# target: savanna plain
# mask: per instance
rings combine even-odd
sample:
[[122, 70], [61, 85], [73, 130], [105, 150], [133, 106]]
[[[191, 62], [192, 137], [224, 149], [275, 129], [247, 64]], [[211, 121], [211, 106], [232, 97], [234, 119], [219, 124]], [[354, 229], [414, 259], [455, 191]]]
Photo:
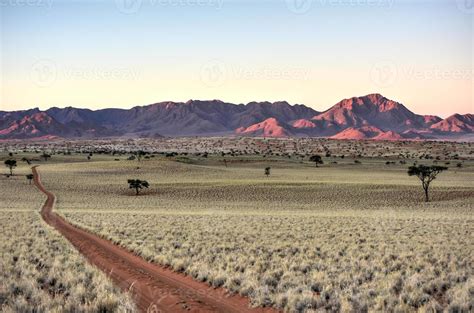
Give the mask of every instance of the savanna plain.
[[[334, 311], [339, 312], [472, 312], [474, 308], [474, 147], [471, 143], [340, 141], [311, 139], [182, 138], [143, 141], [109, 142], [4, 143], [1, 158], [19, 160], [12, 177], [1, 176], [2, 199], [0, 222], [2, 226], [0, 304], [5, 312], [37, 307], [42, 311], [107, 311], [135, 311], [130, 295], [115, 288], [105, 275], [91, 266], [54, 230], [42, 222], [38, 211], [45, 198], [24, 178], [32, 165], [38, 165], [46, 188], [57, 195], [56, 212], [75, 225], [110, 240], [147, 260], [183, 273], [195, 279], [249, 297], [252, 306], [269, 306], [288, 312]], [[439, 175], [430, 188], [430, 202], [425, 202], [420, 180], [407, 175], [407, 167], [414, 164], [444, 165], [449, 169]], [[128, 179], [146, 180], [150, 185], [137, 195], [127, 184]], [[321, 156], [324, 164], [317, 165], [309, 159], [316, 154]], [[52, 155], [46, 161], [40, 156], [45, 153]]]
[[42, 220], [39, 211], [45, 199], [42, 194], [26, 181], [25, 176], [32, 171], [26, 166], [21, 166], [12, 177], [6, 178], [2, 175], [0, 186], [2, 193], [0, 208], [0, 312], [136, 312], [136, 308], [129, 294], [123, 292], [114, 286], [107, 276], [92, 266], [55, 230]]

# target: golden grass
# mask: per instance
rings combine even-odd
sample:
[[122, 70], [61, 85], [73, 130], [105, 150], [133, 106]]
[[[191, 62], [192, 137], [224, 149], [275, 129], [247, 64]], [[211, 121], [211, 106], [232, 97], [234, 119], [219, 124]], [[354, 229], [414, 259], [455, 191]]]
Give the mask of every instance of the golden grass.
[[[75, 142], [71, 149], [86, 151], [102, 148], [118, 151], [143, 149], [153, 151], [217, 152], [206, 157], [189, 153], [167, 158], [159, 155], [142, 161], [127, 161], [128, 153], [111, 156], [94, 154], [91, 161], [86, 161], [86, 154], [57, 155], [39, 167], [46, 187], [58, 195], [58, 212], [72, 222], [119, 244], [153, 262], [167, 266], [215, 286], [223, 286], [234, 292], [249, 296], [253, 305], [273, 306], [291, 312], [333, 311], [354, 312], [372, 311], [429, 312], [437, 311], [468, 312], [474, 310], [474, 239], [474, 169], [472, 144], [431, 142], [365, 142], [306, 139], [192, 138], [124, 141], [98, 143]], [[451, 167], [432, 184], [432, 203], [424, 203], [420, 182], [406, 174], [407, 167], [415, 161], [424, 164], [437, 163]], [[136, 198], [126, 183], [130, 177], [149, 181], [152, 187]], [[317, 169], [307, 161], [308, 154], [323, 154], [325, 165]], [[265, 166], [272, 166], [271, 177], [264, 177]], [[49, 149], [63, 149], [64, 145], [52, 143]], [[324, 157], [327, 151], [331, 151], [332, 157]], [[386, 166], [387, 159], [395, 163]], [[462, 168], [455, 167], [461, 161]]]
[[[186, 273], [194, 278], [250, 297], [253, 305], [272, 306], [293, 312], [316, 310], [369, 311], [408, 311], [436, 309], [472, 310], [473, 258], [474, 243], [470, 234], [474, 232], [472, 167], [469, 162], [463, 169], [453, 169], [441, 175], [432, 188], [433, 202], [425, 204], [419, 183], [406, 175], [406, 166], [399, 165], [387, 167], [379, 160], [364, 160], [360, 167], [347, 164], [330, 165], [317, 169], [306, 164], [280, 162], [272, 167], [271, 178], [264, 177], [262, 161], [250, 164], [234, 164], [226, 168], [216, 161], [196, 161], [192, 164], [157, 159], [144, 161], [101, 161], [85, 163], [44, 165], [41, 169], [46, 186], [57, 193], [60, 213], [74, 223], [113, 241], [152, 261]], [[128, 178], [146, 179], [152, 184], [152, 189], [137, 198], [125, 183]]]
[[[43, 222], [38, 211], [45, 199], [35, 187], [29, 185], [22, 175], [9, 178], [0, 178], [0, 186], [2, 190], [2, 201], [0, 207], [0, 311], [5, 312], [135, 312], [136, 308], [130, 297], [116, 288], [103, 273], [88, 264], [86, 260], [58, 233], [52, 228]], [[18, 175], [29, 170], [25, 167], [18, 170]]]

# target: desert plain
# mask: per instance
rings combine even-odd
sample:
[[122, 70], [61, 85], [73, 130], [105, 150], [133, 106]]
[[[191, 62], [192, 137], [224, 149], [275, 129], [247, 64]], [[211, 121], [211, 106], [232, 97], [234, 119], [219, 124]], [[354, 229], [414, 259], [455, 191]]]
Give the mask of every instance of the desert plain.
[[[362, 141], [295, 138], [192, 138], [73, 141], [7, 141], [1, 143], [1, 162], [12, 158], [18, 162], [11, 177], [6, 166], [0, 180], [2, 195], [0, 207], [0, 273], [0, 308], [6, 312], [30, 311], [35, 312], [139, 312], [134, 302], [133, 289], [120, 288], [109, 278], [109, 274], [94, 267], [58, 232], [43, 221], [39, 211], [46, 197], [25, 178], [36, 165], [46, 189], [56, 195], [55, 212], [73, 225], [106, 239], [151, 263], [161, 266], [213, 287], [246, 297], [250, 307], [263, 307], [288, 312], [472, 312], [474, 308], [474, 144], [467, 142], [417, 141]], [[448, 170], [440, 173], [430, 187], [430, 202], [425, 202], [420, 180], [407, 174], [408, 167], [414, 164], [446, 166]], [[126, 184], [128, 179], [146, 180], [150, 185], [138, 194]], [[314, 155], [320, 155], [324, 164], [316, 164], [309, 159]]]

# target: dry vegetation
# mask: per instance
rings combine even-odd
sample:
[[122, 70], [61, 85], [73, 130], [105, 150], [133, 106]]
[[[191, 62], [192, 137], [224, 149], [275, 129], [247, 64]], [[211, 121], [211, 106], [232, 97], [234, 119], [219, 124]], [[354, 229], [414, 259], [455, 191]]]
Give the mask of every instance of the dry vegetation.
[[214, 286], [221, 286], [251, 297], [254, 305], [271, 305], [291, 311], [304, 311], [310, 309], [345, 310], [408, 310], [447, 307], [454, 311], [461, 309], [466, 312], [472, 309], [472, 293], [474, 286], [472, 267], [472, 242], [466, 244], [465, 239], [473, 232], [472, 222], [459, 218], [450, 219], [445, 216], [426, 218], [406, 218], [363, 216], [320, 216], [293, 214], [274, 216], [269, 213], [262, 215], [218, 215], [144, 214], [114, 213], [113, 218], [103, 213], [65, 213], [66, 217], [81, 226], [94, 231], [138, 253], [148, 260], [171, 267], [177, 271], [183, 271], [198, 280], [207, 282]]
[[[88, 264], [61, 235], [42, 221], [38, 211], [44, 199], [34, 187], [29, 185], [23, 175], [7, 178], [0, 178], [0, 186], [2, 190], [2, 201], [0, 209], [0, 311], [5, 312], [135, 312], [135, 305], [128, 296], [113, 286], [106, 276]], [[17, 171], [19, 175], [27, 172], [26, 167]]]
[[[468, 312], [474, 310], [474, 241], [471, 236], [474, 231], [474, 167], [471, 144], [447, 143], [396, 143], [354, 142], [301, 139], [297, 140], [205, 139], [175, 139], [160, 141], [154, 144], [141, 142], [143, 150], [164, 152], [168, 154], [149, 154], [140, 161], [127, 159], [140, 142], [134, 141], [102, 145], [81, 142], [68, 148], [72, 155], [55, 155], [40, 167], [46, 187], [58, 195], [58, 211], [73, 223], [99, 234], [141, 255], [146, 259], [186, 273], [198, 280], [249, 296], [254, 305], [272, 306], [293, 312], [324, 310], [335, 311], [437, 311]], [[447, 164], [449, 171], [441, 174], [432, 187], [432, 203], [424, 203], [422, 190], [417, 180], [406, 175], [407, 166], [415, 162], [422, 164]], [[127, 185], [129, 178], [146, 179], [152, 186], [137, 198]], [[308, 156], [320, 152], [326, 164], [317, 169], [308, 160]], [[270, 164], [272, 169], [270, 177], [265, 177], [263, 169]], [[112, 156], [100, 152], [101, 148], [105, 151], [119, 151]], [[85, 158], [93, 150], [91, 161]]]

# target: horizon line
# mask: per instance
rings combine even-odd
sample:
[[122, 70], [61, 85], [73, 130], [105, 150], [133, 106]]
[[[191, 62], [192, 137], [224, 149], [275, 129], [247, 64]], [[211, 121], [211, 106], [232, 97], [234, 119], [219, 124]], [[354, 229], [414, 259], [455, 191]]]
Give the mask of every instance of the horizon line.
[[254, 100], [246, 103], [243, 102], [237, 103], [226, 101], [219, 99], [189, 99], [186, 101], [178, 101], [166, 100], [145, 104], [131, 106], [127, 108], [123, 107], [107, 107], [92, 109], [93, 108], [74, 106], [70, 105], [64, 106], [56, 106], [58, 105], [51, 106], [45, 109], [42, 109], [38, 106], [27, 109], [19, 110], [0, 110], [1, 111], [10, 113], [27, 111], [36, 109], [43, 112], [53, 109], [66, 109], [71, 108], [83, 110], [88, 110], [94, 112], [105, 110], [130, 110], [136, 108], [141, 108], [154, 105], [166, 103], [185, 104], [192, 101], [207, 102], [220, 102], [237, 106], [242, 105], [246, 106], [252, 103], [268, 103], [272, 104], [277, 103], [286, 103], [293, 107], [299, 105], [313, 110], [319, 113], [324, 113], [342, 101], [357, 98], [361, 98], [375, 95], [402, 105], [411, 112], [417, 115], [430, 116], [436, 116], [444, 119], [457, 114], [463, 115], [468, 114], [474, 114], [470, 112], [464, 114], [455, 112], [451, 113], [445, 117], [441, 115], [418, 113], [412, 111], [408, 106], [401, 102], [385, 97], [383, 94], [375, 92], [376, 93], [371, 93], [361, 96], [354, 96], [344, 98], [332, 105], [328, 108], [320, 111], [303, 103], [291, 103], [286, 100], [270, 101], [269, 100], [259, 101]]

